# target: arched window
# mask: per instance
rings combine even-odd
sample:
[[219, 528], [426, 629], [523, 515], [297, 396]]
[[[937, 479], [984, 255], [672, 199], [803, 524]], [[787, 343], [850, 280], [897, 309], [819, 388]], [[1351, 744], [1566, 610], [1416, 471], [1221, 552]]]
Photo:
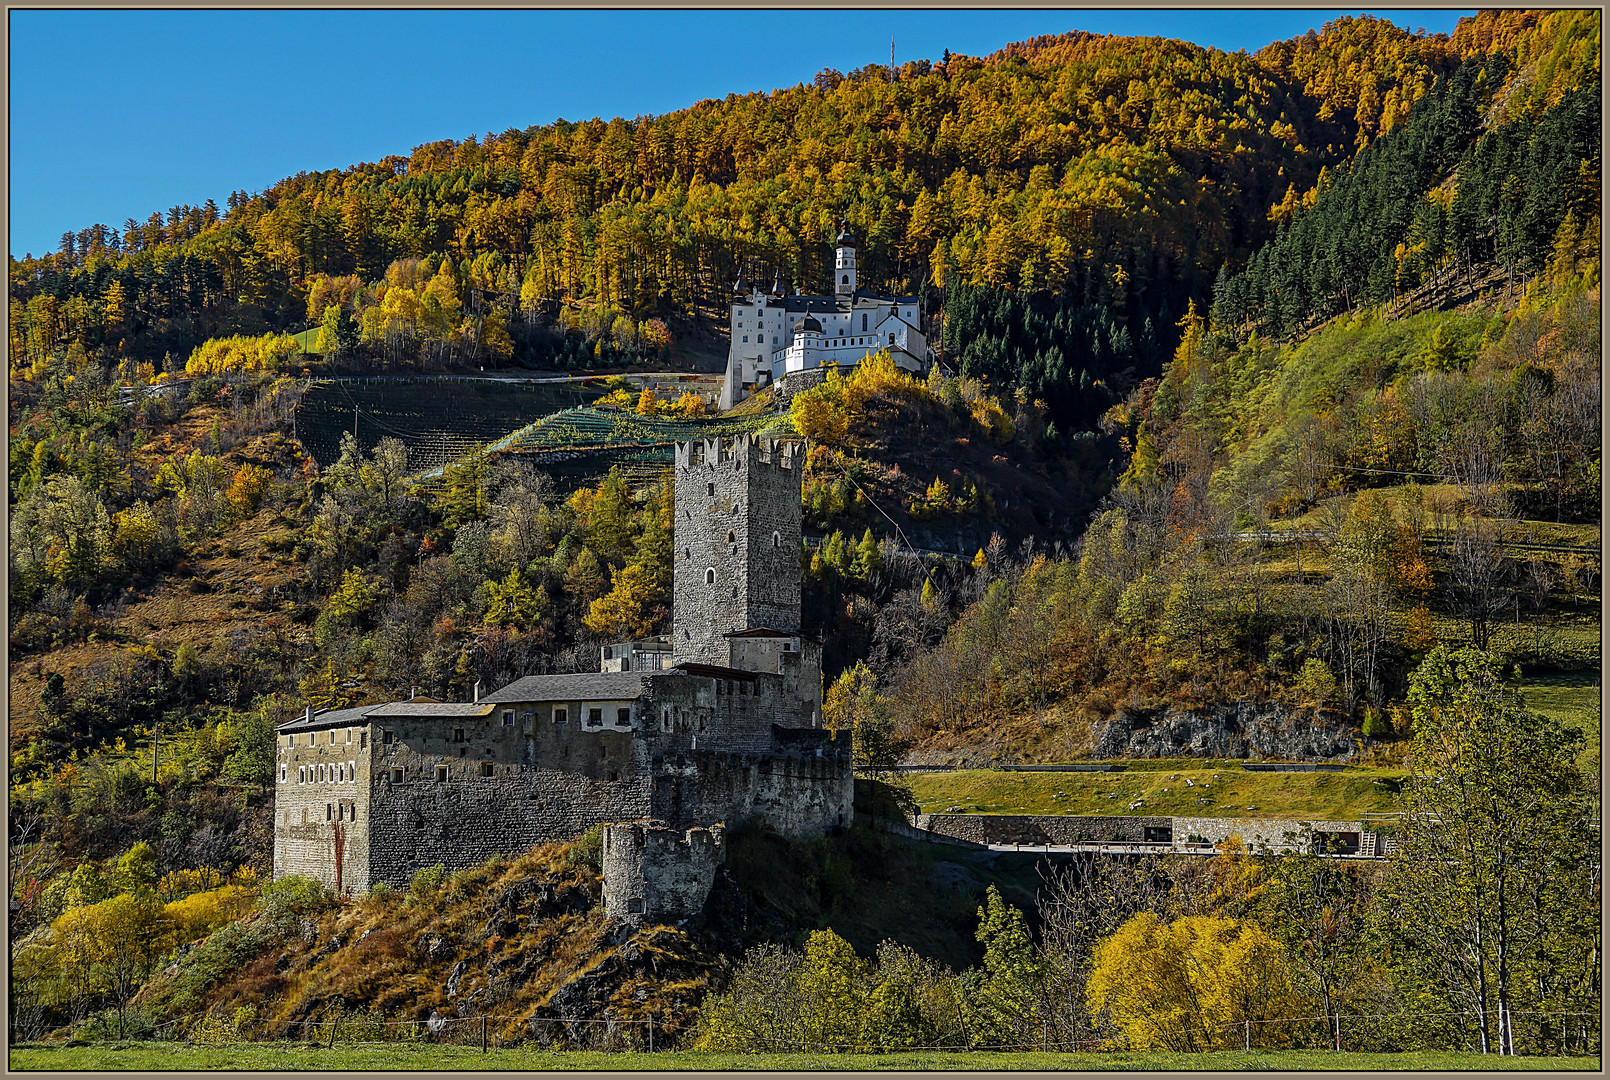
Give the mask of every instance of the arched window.
[[842, 276], [841, 283], [846, 285], [849, 283], [848, 274]]
[[773, 536], [773, 543], [774, 549], [780, 549], [781, 543], [780, 531], [774, 531]]
[[714, 584], [716, 579], [715, 570], [712, 568], [707, 569], [705, 579], [707, 584]]
[[739, 504], [736, 502], [734, 502], [731, 511], [732, 515], [736, 516], [739, 512]]
[[866, 332], [868, 328], [868, 313], [863, 312], [862, 323], [862, 331]]
[[729, 544], [733, 544], [737, 543], [737, 538], [735, 530], [729, 530], [727, 541]]

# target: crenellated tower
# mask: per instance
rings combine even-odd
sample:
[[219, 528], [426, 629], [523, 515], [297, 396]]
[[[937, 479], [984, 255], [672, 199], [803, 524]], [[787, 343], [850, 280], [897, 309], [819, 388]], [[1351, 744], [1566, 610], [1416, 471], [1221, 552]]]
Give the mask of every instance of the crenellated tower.
[[797, 636], [800, 626], [801, 594], [801, 502], [803, 454], [799, 443], [741, 436], [736, 439], [681, 443], [676, 446], [673, 659], [728, 666], [732, 664], [731, 634], [763, 628]]

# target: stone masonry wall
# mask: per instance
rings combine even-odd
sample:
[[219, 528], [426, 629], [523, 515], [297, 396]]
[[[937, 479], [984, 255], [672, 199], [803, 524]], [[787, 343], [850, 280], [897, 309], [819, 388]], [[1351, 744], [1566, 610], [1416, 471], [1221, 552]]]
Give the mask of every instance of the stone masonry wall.
[[[371, 878], [404, 887], [417, 869], [440, 863], [452, 870], [479, 864], [492, 854], [513, 854], [538, 843], [567, 839], [602, 821], [639, 818], [649, 811], [648, 753], [632, 728], [607, 723], [594, 729], [585, 722], [587, 702], [570, 702], [564, 723], [553, 721], [553, 703], [502, 704], [487, 716], [444, 719], [383, 718], [376, 723], [370, 846]], [[627, 703], [635, 724], [642, 725], [638, 703]], [[502, 712], [514, 711], [516, 726], [503, 726]]]
[[676, 449], [675, 546], [673, 565], [673, 649], [675, 658], [726, 666], [732, 654], [723, 633], [755, 627], [791, 630], [799, 628], [801, 591], [799, 568], [802, 462], [791, 443], [760, 442], [744, 436], [730, 442], [679, 443]]
[[671, 672], [648, 676], [649, 693], [645, 708], [656, 734], [656, 745], [664, 750], [690, 750], [703, 747], [741, 753], [764, 754], [772, 748], [774, 725], [794, 726], [800, 722], [798, 703], [785, 695], [782, 675], [758, 673], [726, 680]]
[[310, 876], [341, 892], [361, 892], [369, 886], [370, 748], [367, 728], [352, 725], [277, 737], [274, 816], [274, 878], [294, 874]]
[[704, 751], [664, 754], [653, 762], [653, 816], [675, 826], [718, 821], [734, 824], [749, 818], [762, 818], [780, 834], [790, 837], [816, 835], [851, 823], [853, 816], [853, 771], [848, 749], [825, 741], [823, 746], [791, 747], [763, 756]]
[[725, 830], [720, 824], [678, 832], [652, 820], [605, 825], [602, 858], [604, 904], [606, 915], [633, 923], [681, 921], [698, 913], [702, 908], [725, 856]]
[[[1292, 841], [1310, 830], [1322, 834], [1362, 834], [1359, 822], [1229, 818], [1195, 818], [1148, 816], [1000, 815], [990, 814], [932, 814], [917, 816], [916, 827], [935, 834], [980, 844], [1009, 844], [1065, 846], [1090, 842], [1128, 843], [1164, 840], [1180, 846], [1194, 841], [1219, 844], [1234, 834], [1252, 847], [1266, 845], [1277, 852], [1294, 848]], [[1364, 843], [1365, 854], [1373, 854], [1375, 849]]]

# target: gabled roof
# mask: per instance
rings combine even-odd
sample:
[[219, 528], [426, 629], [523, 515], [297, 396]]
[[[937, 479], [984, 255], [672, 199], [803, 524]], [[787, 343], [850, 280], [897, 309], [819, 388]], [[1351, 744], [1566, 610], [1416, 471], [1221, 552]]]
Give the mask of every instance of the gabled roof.
[[779, 630], [767, 627], [759, 627], [736, 631], [725, 632], [722, 636], [729, 638], [799, 638], [820, 644], [822, 640], [798, 631]]
[[673, 665], [669, 672], [680, 672], [694, 676], [721, 679], [740, 679], [754, 682], [760, 674], [772, 674], [694, 662], [684, 662]]
[[642, 695], [644, 672], [594, 672], [560, 675], [526, 676], [480, 699], [484, 703], [589, 701], [594, 700], [632, 700]]
[[489, 714], [493, 709], [485, 697], [478, 702], [462, 703], [444, 703], [415, 700], [388, 703], [372, 707], [366, 712], [369, 717], [435, 717], [480, 716]]
[[276, 730], [282, 733], [293, 733], [305, 730], [321, 730], [328, 727], [345, 726], [363, 722], [366, 713], [375, 706], [364, 706], [337, 710], [326, 710], [315, 712], [311, 720], [304, 713], [278, 726]]

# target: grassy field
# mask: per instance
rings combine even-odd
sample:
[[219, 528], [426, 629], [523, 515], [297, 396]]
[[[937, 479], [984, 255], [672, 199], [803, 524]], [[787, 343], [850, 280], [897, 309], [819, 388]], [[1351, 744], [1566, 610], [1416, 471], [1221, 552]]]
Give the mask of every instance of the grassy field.
[[1340, 773], [1257, 773], [1244, 771], [1239, 763], [1204, 761], [1200, 759], [1155, 759], [1122, 763], [1120, 771], [1103, 773], [1056, 773], [979, 770], [915, 774], [910, 779], [923, 813], [942, 812], [953, 806], [969, 812], [1088, 815], [1129, 814], [1131, 803], [1143, 803], [1134, 811], [1150, 815], [1200, 817], [1294, 818], [1310, 820], [1355, 820], [1365, 811], [1396, 811], [1396, 793], [1405, 774], [1402, 770], [1350, 767]]
[[291, 1043], [201, 1046], [148, 1041], [62, 1048], [23, 1044], [10, 1048], [9, 1065], [12, 1070], [120, 1070], [137, 1071], [218, 1070], [595, 1070], [599, 1071], [862, 1070], [1286, 1070], [1369, 1071], [1392, 1070], [1599, 1070], [1597, 1057], [1503, 1057], [1457, 1052], [1373, 1053], [1265, 1050], [1181, 1054], [1158, 1052], [1071, 1053], [917, 1052], [877, 1054], [753, 1054], [556, 1052], [521, 1047], [481, 1052], [475, 1048], [433, 1045], [391, 1044], [328, 1049]]
[[1586, 741], [1584, 752], [1596, 759], [1600, 751], [1602, 734], [1601, 671], [1597, 668], [1564, 672], [1542, 672], [1526, 675], [1521, 681], [1521, 691], [1528, 707], [1584, 734]]
[[297, 341], [302, 352], [315, 354], [315, 346], [321, 328], [316, 326], [292, 336]]

